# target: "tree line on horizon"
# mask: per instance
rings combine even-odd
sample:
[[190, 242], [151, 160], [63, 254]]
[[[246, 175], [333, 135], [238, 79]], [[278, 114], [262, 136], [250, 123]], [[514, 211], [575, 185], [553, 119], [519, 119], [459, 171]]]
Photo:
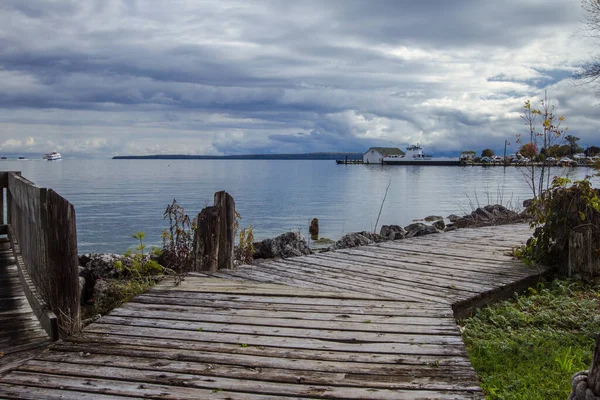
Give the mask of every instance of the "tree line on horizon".
[[[547, 148], [543, 148], [538, 151], [536, 143], [529, 142], [524, 144], [519, 148], [518, 153], [523, 156], [535, 160], [540, 156], [560, 158], [565, 157], [571, 157], [576, 154], [583, 153], [587, 157], [600, 156], [600, 147], [592, 145], [587, 147], [585, 150], [580, 146], [578, 142], [581, 139], [572, 135], [569, 135], [564, 138], [566, 143], [561, 145], [557, 144], [553, 144]], [[495, 154], [494, 150], [487, 148], [482, 150], [480, 157], [493, 157]], [[477, 154], [474, 150], [469, 152], [473, 154]]]

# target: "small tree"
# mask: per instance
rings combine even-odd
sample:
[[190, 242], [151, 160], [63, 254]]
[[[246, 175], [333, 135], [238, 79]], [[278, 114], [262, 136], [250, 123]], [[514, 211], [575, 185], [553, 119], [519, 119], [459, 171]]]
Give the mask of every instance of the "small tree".
[[571, 135], [567, 135], [564, 140], [568, 143], [569, 149], [569, 155], [574, 155], [574, 154], [582, 152], [584, 150], [576, 143], [581, 139], [579, 138]]
[[523, 156], [531, 159], [538, 155], [538, 150], [536, 144], [532, 143], [526, 143], [520, 148], [519, 153]]
[[[600, 38], [600, 2], [597, 0], [582, 0], [582, 6], [586, 16], [588, 32], [589, 36], [598, 39]], [[581, 79], [585, 82], [594, 84], [598, 84], [598, 78], [600, 78], [600, 56], [596, 55], [590, 60], [584, 64], [581, 71], [576, 76], [576, 78]]]
[[[542, 99], [540, 109], [533, 108], [529, 100], [525, 101], [523, 114], [521, 117], [527, 128], [529, 136], [529, 143], [536, 151], [540, 148], [547, 149], [562, 141], [565, 133], [569, 129], [561, 127], [564, 117], [554, 115], [555, 106], [549, 104], [546, 94], [543, 101]], [[550, 186], [550, 172], [551, 164], [546, 162], [546, 155], [540, 157], [541, 164], [538, 168], [532, 164], [529, 168], [520, 169], [524, 174], [527, 183], [532, 191], [534, 199]], [[522, 142], [521, 134], [517, 134], [517, 143], [520, 145], [526, 144]], [[536, 127], [539, 117], [542, 131], [536, 131]], [[548, 150], [543, 153], [547, 154]]]
[[494, 151], [491, 149], [487, 148], [483, 150], [481, 154], [481, 157], [490, 157], [494, 156]]
[[588, 157], [593, 157], [599, 155], [600, 155], [600, 147], [594, 146], [589, 146], [585, 151], [585, 155]]

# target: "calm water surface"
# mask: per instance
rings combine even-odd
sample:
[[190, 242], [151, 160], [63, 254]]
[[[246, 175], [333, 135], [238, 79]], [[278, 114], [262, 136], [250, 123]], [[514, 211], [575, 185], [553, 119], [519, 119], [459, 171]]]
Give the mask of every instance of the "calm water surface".
[[[237, 211], [242, 215], [241, 227], [253, 225], [256, 239], [272, 237], [293, 229], [300, 229], [306, 236], [310, 219], [319, 218], [321, 236], [336, 239], [350, 231], [373, 230], [386, 189], [390, 185], [378, 227], [384, 224], [406, 225], [413, 220], [432, 214], [446, 216], [452, 213], [461, 215], [472, 210], [472, 206], [494, 203], [517, 206], [532, 195], [523, 178], [523, 171], [515, 167], [446, 167], [424, 166], [336, 165], [334, 161], [218, 160], [63, 160], [57, 162], [37, 161], [1, 161], [0, 170], [17, 170], [39, 186], [53, 188], [76, 207], [79, 252], [122, 252], [135, 244], [130, 234], [145, 231], [148, 244], [160, 244], [160, 233], [167, 225], [162, 216], [166, 206], [175, 198], [192, 217], [212, 202], [214, 192], [225, 189], [235, 198]], [[556, 168], [552, 171], [577, 179], [590, 172], [587, 168], [572, 169]]]

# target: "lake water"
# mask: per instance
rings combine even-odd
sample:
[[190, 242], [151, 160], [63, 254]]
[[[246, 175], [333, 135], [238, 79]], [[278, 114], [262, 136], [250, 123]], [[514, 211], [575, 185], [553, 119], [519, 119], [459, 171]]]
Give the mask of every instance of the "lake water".
[[[79, 252], [122, 252], [135, 245], [131, 235], [138, 231], [145, 231], [147, 244], [160, 245], [160, 233], [167, 225], [161, 216], [174, 197], [192, 218], [204, 207], [212, 204], [214, 191], [226, 190], [235, 198], [237, 211], [242, 215], [241, 227], [253, 226], [256, 240], [271, 237], [299, 228], [306, 237], [311, 218], [318, 218], [321, 236], [336, 240], [344, 234], [352, 231], [373, 230], [388, 184], [389, 188], [377, 229], [383, 224], [398, 224], [404, 226], [416, 219], [431, 215], [465, 214], [478, 205], [497, 203], [517, 207], [531, 195], [520, 168], [352, 165], [337, 165], [333, 161], [222, 160], [74, 160], [65, 159], [56, 162], [38, 161], [1, 161], [0, 170], [22, 171], [23, 176], [40, 186], [52, 188], [72, 203], [76, 208]], [[566, 174], [573, 179], [581, 178], [592, 171], [586, 168], [553, 168], [553, 173]]]

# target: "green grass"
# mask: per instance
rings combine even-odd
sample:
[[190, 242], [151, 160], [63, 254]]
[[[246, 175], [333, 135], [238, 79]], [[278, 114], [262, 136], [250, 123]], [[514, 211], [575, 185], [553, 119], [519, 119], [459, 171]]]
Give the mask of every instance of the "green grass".
[[590, 368], [596, 336], [600, 331], [600, 280], [587, 284], [566, 280], [555, 280], [548, 284], [530, 288], [528, 293], [478, 311], [474, 317], [460, 321], [462, 334], [472, 363], [479, 377], [487, 399], [532, 399], [567, 399], [571, 389], [570, 378], [576, 372]]

